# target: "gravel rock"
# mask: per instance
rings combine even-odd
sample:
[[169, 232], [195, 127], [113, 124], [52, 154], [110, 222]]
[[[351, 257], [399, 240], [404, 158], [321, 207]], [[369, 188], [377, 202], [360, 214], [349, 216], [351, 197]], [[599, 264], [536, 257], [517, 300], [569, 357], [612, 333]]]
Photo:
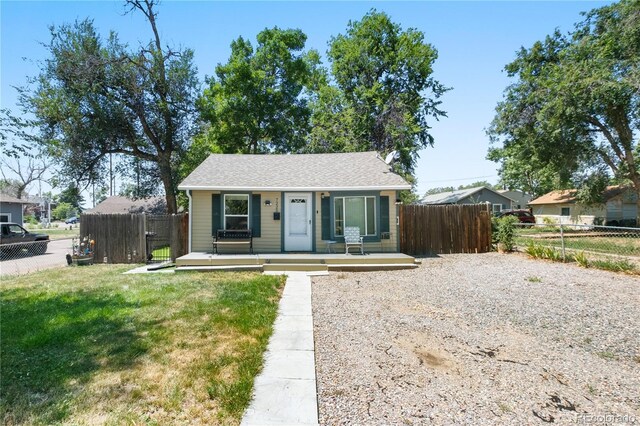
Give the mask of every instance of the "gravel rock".
[[339, 273], [313, 278], [313, 309], [320, 423], [325, 424], [402, 424], [589, 423], [587, 416], [610, 416], [608, 423], [640, 424], [640, 281], [637, 277], [583, 268], [573, 265], [531, 260], [523, 256], [490, 253], [478, 255], [447, 255], [424, 259], [421, 267], [415, 270], [359, 273]]

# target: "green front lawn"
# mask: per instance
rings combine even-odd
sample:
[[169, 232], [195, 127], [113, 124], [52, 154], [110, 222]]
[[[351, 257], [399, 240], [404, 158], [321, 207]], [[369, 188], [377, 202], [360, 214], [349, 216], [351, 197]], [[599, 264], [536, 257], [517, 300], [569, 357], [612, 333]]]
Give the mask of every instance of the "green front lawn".
[[96, 265], [90, 267], [53, 270], [14, 278], [3, 278], [0, 293], [0, 333], [0, 416], [5, 424], [185, 424], [238, 423], [250, 400], [254, 376], [261, 370], [263, 352], [271, 335], [284, 278], [250, 273], [197, 273], [122, 275], [129, 267]]

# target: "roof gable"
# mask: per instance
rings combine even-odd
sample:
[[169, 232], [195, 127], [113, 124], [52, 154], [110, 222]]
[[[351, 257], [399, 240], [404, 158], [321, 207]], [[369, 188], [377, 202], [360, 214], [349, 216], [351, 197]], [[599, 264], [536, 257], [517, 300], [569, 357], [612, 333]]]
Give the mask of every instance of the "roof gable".
[[270, 154], [255, 155], [247, 154], [212, 154], [191, 173], [177, 188], [184, 190], [271, 190], [275, 191], [294, 190], [365, 190], [384, 189], [395, 190], [410, 189], [411, 185], [400, 176], [392, 171], [376, 152], [358, 152], [352, 153], [308, 154], [286, 154], [282, 155]]
[[512, 200], [507, 196], [484, 186], [476, 187], [444, 192], [425, 196], [420, 201], [421, 204], [454, 204], [466, 198], [468, 198], [483, 190], [489, 191], [511, 202]]

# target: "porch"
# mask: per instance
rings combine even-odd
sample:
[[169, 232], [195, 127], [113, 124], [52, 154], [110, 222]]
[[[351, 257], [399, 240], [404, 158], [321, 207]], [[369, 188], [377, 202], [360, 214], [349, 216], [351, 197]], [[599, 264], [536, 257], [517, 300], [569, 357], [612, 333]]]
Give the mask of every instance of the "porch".
[[176, 272], [193, 270], [200, 271], [233, 270], [278, 271], [370, 271], [408, 269], [416, 268], [419, 264], [414, 257], [399, 253], [373, 253], [362, 255], [351, 255], [331, 253], [285, 253], [263, 254], [214, 254], [202, 252], [193, 252], [176, 259]]

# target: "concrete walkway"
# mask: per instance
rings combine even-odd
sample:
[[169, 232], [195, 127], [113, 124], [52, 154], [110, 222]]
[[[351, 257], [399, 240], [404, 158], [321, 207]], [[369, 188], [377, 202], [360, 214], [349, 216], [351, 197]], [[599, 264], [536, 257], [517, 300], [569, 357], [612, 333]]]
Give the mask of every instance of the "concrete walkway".
[[265, 362], [262, 373], [255, 380], [252, 401], [243, 418], [241, 425], [318, 425], [318, 418], [311, 295], [311, 280], [306, 272], [286, 272], [288, 276], [279, 307], [279, 313], [274, 325], [274, 333], [269, 342], [265, 356]]

